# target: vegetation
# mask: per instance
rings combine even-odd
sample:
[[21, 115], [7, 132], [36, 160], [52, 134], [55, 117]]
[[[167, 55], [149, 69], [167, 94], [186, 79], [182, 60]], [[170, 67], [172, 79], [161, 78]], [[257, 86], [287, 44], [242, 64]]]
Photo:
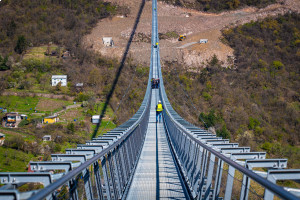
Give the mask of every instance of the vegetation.
[[276, 0], [226, 0], [161, 0], [161, 1], [178, 6], [182, 6], [192, 8], [198, 10], [212, 12], [219, 12], [225, 10], [232, 10], [246, 6], [255, 6], [260, 8], [265, 6], [276, 2]]
[[20, 172], [27, 171], [27, 165], [30, 160], [34, 157], [32, 154], [19, 151], [15, 149], [10, 148], [0, 147], [0, 172], [4, 172], [11, 171]]
[[[220, 62], [215, 55], [207, 64], [207, 68], [202, 69], [200, 73], [191, 72], [176, 63], [167, 63], [164, 73], [166, 88], [170, 101], [174, 107], [183, 117], [196, 124], [204, 126], [203, 120], [209, 126], [215, 126], [217, 135], [224, 136], [238, 142], [242, 145], [252, 146], [252, 149], [257, 150], [263, 149], [271, 153], [270, 157], [288, 157], [290, 167], [299, 167], [300, 154], [299, 141], [299, 120], [300, 116], [299, 91], [300, 80], [299, 71], [300, 62], [299, 58], [300, 24], [300, 14], [291, 13], [285, 15], [250, 23], [223, 31], [224, 40], [234, 49], [235, 59], [235, 66], [221, 67]], [[191, 101], [186, 101], [186, 94]], [[194, 106], [199, 109], [196, 112]]]

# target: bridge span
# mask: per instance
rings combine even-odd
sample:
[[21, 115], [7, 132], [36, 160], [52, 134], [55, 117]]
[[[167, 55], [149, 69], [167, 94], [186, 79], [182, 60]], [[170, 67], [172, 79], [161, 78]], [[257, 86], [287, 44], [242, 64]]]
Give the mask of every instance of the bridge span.
[[[252, 152], [249, 147], [240, 147], [238, 143], [232, 143], [228, 140], [216, 136], [206, 130], [195, 126], [180, 117], [172, 107], [165, 92], [160, 62], [157, 14], [157, 0], [152, 0], [152, 30], [151, 61], [147, 88], [144, 99], [137, 113], [125, 123], [101, 136], [89, 140], [73, 149], [67, 149], [65, 154], [51, 154], [51, 161], [37, 162], [30, 162], [29, 166], [33, 173], [13, 172], [0, 172], [0, 200], [14, 200], [25, 199], [36, 200], [45, 199], [49, 200], [66, 199], [78, 200], [85, 199], [89, 200], [132, 199], [142, 200], [153, 199], [203, 199], [207, 200], [234, 199], [272, 199], [276, 198], [296, 200], [300, 198], [300, 189], [278, 186], [276, 181], [292, 180], [296, 182], [300, 182], [300, 169], [287, 169], [287, 159], [266, 159], [266, 152]], [[160, 99], [164, 107], [162, 123], [156, 123], [155, 116], [155, 106]], [[160, 78], [160, 89], [151, 89], [151, 78]], [[43, 186], [25, 190], [21, 187], [28, 183], [38, 183]], [[141, 0], [143, 4], [146, 0]]]

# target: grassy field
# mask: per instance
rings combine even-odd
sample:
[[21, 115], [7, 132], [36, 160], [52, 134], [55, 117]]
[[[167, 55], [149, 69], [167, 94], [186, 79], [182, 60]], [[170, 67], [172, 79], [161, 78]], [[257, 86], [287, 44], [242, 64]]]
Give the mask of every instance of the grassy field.
[[39, 97], [30, 97], [12, 96], [0, 96], [0, 107], [5, 108], [9, 111], [7, 112], [24, 112], [29, 113], [33, 112], [39, 101]]
[[24, 152], [13, 149], [8, 148], [0, 147], [0, 172], [7, 172], [11, 171], [18, 172], [23, 172], [27, 171], [27, 166], [28, 162], [35, 157], [31, 154], [24, 153]]
[[19, 112], [27, 114], [31, 114], [34, 113], [34, 110], [37, 110], [37, 112], [45, 112], [49, 113], [52, 112], [56, 112], [63, 109], [63, 106], [71, 105], [74, 103], [71, 101], [66, 101], [57, 99], [53, 99], [42, 97], [31, 97], [11, 96], [0, 96], [0, 107], [8, 109], [8, 112]]
[[[46, 55], [48, 50], [48, 46], [42, 46], [38, 47], [34, 47], [28, 50], [27, 51], [25, 55], [24, 54], [24, 59], [37, 59], [45, 61], [54, 61], [58, 60], [57, 56], [48, 56]], [[62, 53], [62, 48], [59, 49], [59, 47], [55, 45], [51, 45], [51, 48], [50, 46], [49, 51], [50, 55], [52, 51], [54, 51]]]

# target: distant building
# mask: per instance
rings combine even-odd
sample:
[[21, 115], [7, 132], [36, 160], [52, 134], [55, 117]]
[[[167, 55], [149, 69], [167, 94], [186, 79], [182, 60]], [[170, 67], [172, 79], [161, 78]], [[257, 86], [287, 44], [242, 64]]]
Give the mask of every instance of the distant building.
[[75, 86], [78, 87], [83, 87], [83, 83], [76, 83]]
[[65, 51], [64, 53], [63, 51], [62, 57], [63, 59], [70, 58], [71, 57], [70, 52], [71, 51]]
[[93, 124], [95, 124], [99, 123], [100, 119], [100, 115], [93, 115], [91, 120]]
[[42, 137], [43, 141], [51, 141], [51, 135], [45, 135], [44, 137], [43, 135], [43, 139]]
[[20, 115], [16, 112], [9, 112], [11, 113], [6, 113], [4, 117], [3, 116], [2, 126], [4, 127], [13, 128], [17, 128], [19, 123], [20, 123], [22, 119], [21, 120], [21, 115]]
[[56, 86], [59, 82], [61, 82], [61, 86], [67, 86], [67, 75], [52, 75], [52, 86]]
[[4, 143], [5, 139], [5, 134], [1, 133], [0, 134], [0, 145], [1, 147]]
[[50, 116], [46, 117], [43, 119], [43, 123], [46, 124], [48, 123], [49, 124], [58, 122], [59, 119], [57, 115], [53, 115], [55, 116]]
[[106, 46], [114, 46], [114, 40], [113, 42], [112, 37], [103, 37], [102, 41], [103, 39], [103, 44]]
[[199, 41], [200, 45], [202, 43], [208, 43], [208, 39], [200, 39], [200, 43]]

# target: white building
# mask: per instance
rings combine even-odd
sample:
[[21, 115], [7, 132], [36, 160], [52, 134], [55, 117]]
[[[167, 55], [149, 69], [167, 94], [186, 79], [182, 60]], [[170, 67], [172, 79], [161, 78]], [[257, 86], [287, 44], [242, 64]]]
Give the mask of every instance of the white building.
[[100, 119], [100, 115], [93, 115], [91, 120], [93, 124], [95, 124], [99, 123]]
[[52, 86], [56, 86], [59, 82], [61, 82], [61, 86], [67, 86], [67, 75], [52, 75]]
[[51, 135], [44, 135], [43, 140], [44, 141], [51, 141]]
[[200, 39], [200, 43], [199, 41], [200, 45], [202, 43], [208, 43], [208, 39]]
[[103, 44], [106, 46], [114, 46], [114, 41], [113, 43], [112, 37], [103, 37], [102, 41], [103, 39]]

